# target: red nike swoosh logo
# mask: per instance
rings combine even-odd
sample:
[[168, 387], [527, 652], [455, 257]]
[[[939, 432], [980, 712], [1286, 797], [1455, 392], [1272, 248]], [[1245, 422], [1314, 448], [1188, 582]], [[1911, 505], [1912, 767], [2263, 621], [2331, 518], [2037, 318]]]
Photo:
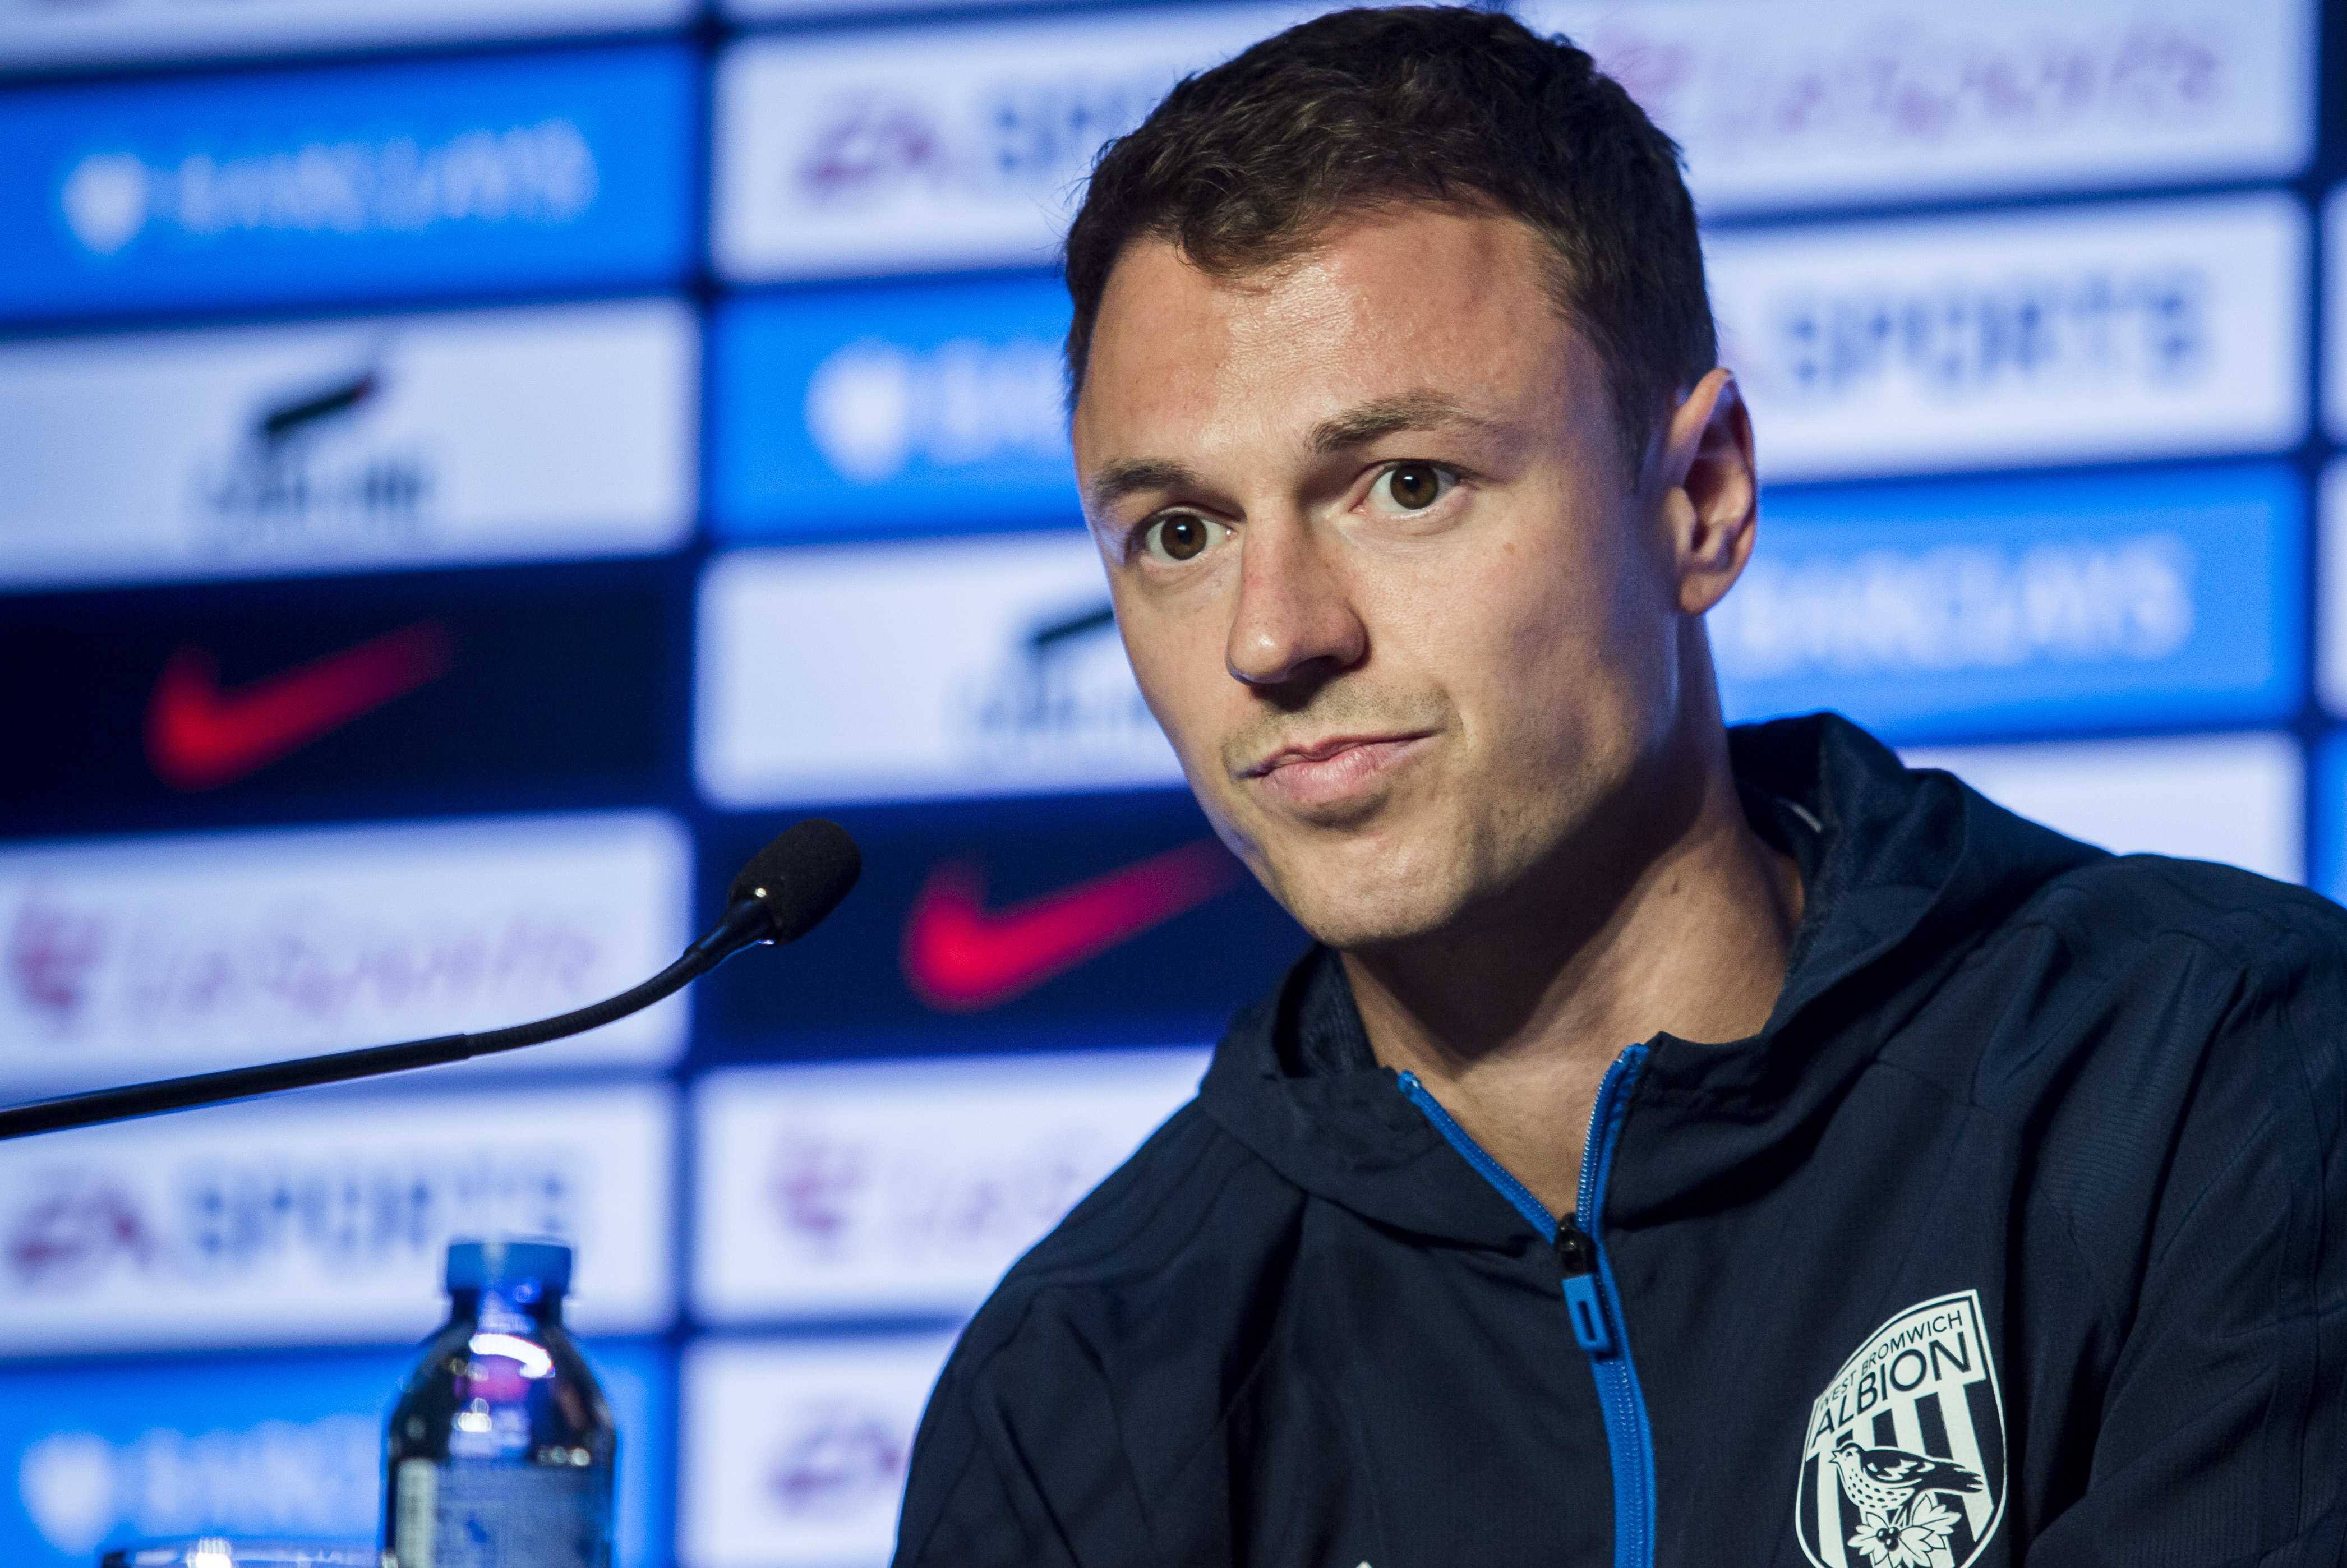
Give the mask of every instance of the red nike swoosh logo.
[[144, 720], [148, 761], [159, 777], [174, 789], [191, 792], [216, 788], [239, 780], [384, 704], [447, 673], [454, 666], [454, 638], [445, 623], [426, 620], [225, 692], [219, 685], [217, 661], [208, 649], [185, 643], [169, 655], [153, 690]]
[[913, 989], [928, 1005], [946, 1011], [978, 1011], [1008, 999], [1225, 892], [1241, 879], [1242, 868], [1217, 841], [1208, 837], [1084, 882], [991, 913], [985, 908], [986, 879], [981, 865], [971, 857], [948, 861], [936, 867], [914, 902], [905, 929], [902, 967]]

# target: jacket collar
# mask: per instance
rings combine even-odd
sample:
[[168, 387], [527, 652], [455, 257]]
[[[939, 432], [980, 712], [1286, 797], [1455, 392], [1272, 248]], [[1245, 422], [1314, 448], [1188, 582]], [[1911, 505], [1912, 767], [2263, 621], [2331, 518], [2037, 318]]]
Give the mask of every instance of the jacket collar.
[[[1777, 1007], [1758, 1035], [1717, 1045], [1656, 1037], [1636, 1087], [1609, 1186], [1606, 1224], [1645, 1224], [1709, 1202], [1796, 1159], [1804, 1128], [1827, 1111], [1961, 954], [2052, 876], [2102, 854], [2004, 812], [1943, 772], [1908, 772], [1887, 748], [1838, 715], [1819, 714], [1730, 731], [1731, 760], [1755, 828], [1796, 859], [1805, 887], [1805, 906]], [[1534, 1239], [1528, 1225], [1450, 1148], [1374, 1061], [1340, 963], [1318, 947], [1297, 963], [1277, 992], [1240, 1013], [1219, 1048], [1200, 1091], [1204, 1111], [1293, 1184], [1386, 1225], [1475, 1245], [1522, 1249]]]

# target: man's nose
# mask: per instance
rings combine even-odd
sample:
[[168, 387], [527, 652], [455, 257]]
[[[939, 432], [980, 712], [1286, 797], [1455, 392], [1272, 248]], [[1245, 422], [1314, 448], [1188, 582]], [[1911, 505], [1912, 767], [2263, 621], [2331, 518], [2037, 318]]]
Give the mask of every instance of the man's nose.
[[1236, 680], [1261, 688], [1328, 678], [1360, 662], [1368, 651], [1367, 630], [1353, 606], [1341, 576], [1326, 556], [1326, 543], [1304, 518], [1289, 517], [1251, 518], [1242, 534], [1238, 600], [1226, 648], [1226, 668]]

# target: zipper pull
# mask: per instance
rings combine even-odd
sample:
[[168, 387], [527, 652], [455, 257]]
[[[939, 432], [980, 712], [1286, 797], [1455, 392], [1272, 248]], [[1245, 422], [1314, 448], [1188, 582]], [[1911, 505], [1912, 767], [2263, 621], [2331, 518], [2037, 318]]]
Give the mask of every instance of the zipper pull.
[[1558, 1225], [1555, 1246], [1563, 1276], [1563, 1290], [1576, 1342], [1594, 1358], [1611, 1357], [1614, 1348], [1598, 1287], [1595, 1245], [1569, 1216]]

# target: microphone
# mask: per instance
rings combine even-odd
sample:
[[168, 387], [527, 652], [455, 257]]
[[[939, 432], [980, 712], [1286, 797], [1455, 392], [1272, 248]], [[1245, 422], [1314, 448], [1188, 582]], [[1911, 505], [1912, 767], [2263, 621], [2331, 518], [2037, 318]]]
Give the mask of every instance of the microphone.
[[476, 1034], [458, 1034], [96, 1091], [0, 1109], [0, 1140], [135, 1118], [466, 1060], [575, 1035], [627, 1016], [669, 996], [750, 945], [795, 942], [825, 918], [854, 887], [862, 868], [861, 852], [846, 830], [831, 821], [810, 817], [787, 829], [748, 861], [728, 888], [729, 907], [716, 924], [661, 973], [614, 997], [553, 1018]]

